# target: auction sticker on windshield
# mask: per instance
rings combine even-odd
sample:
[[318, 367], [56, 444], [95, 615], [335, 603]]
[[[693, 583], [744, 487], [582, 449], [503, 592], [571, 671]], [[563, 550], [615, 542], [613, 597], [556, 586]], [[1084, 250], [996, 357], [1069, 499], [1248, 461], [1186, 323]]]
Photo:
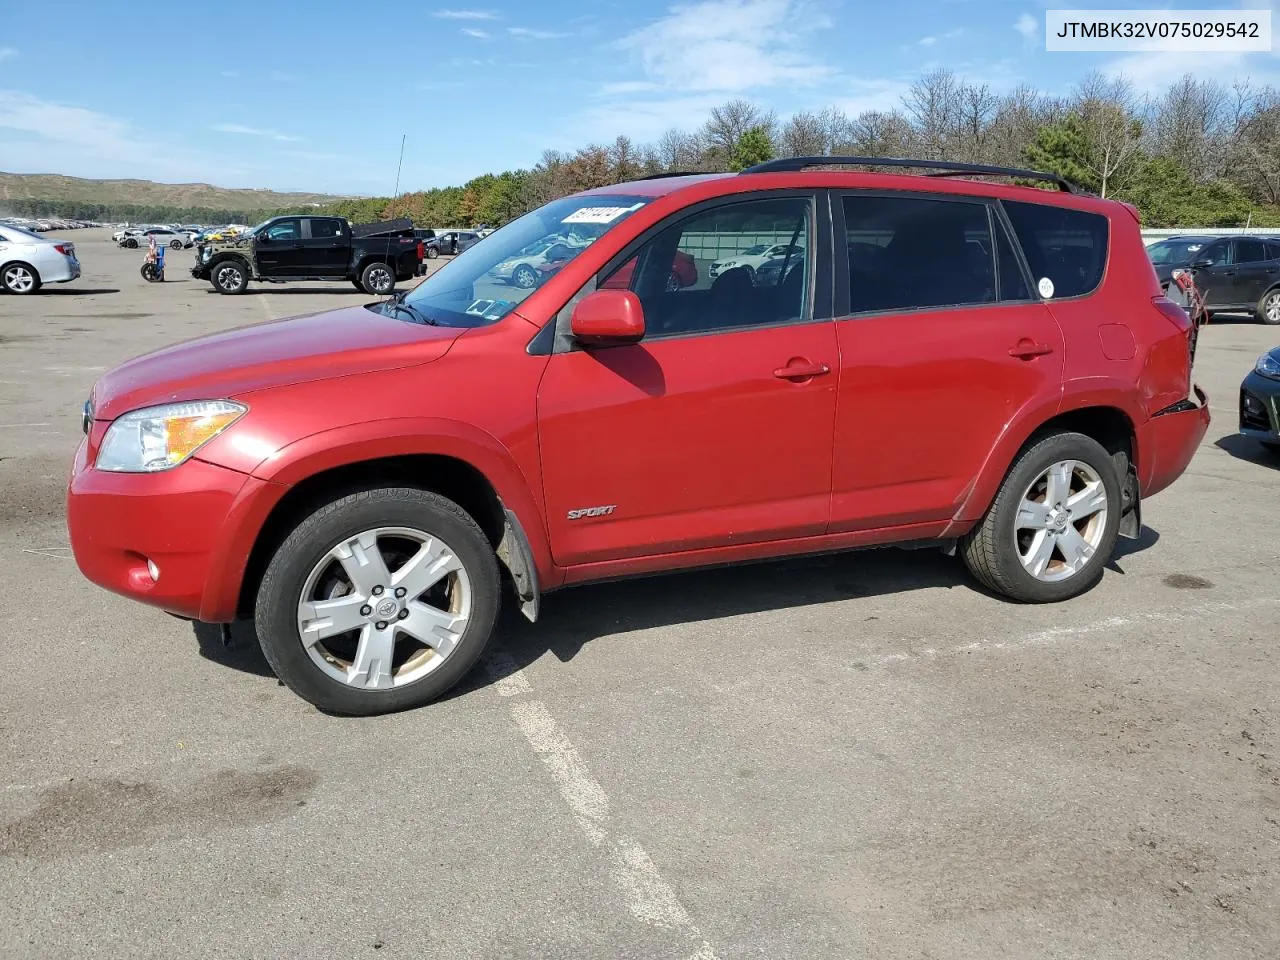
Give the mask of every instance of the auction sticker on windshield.
[[611, 206], [607, 207], [584, 207], [563, 218], [561, 223], [608, 223], [625, 214], [640, 208], [643, 205], [638, 203], [630, 206], [624, 207]]

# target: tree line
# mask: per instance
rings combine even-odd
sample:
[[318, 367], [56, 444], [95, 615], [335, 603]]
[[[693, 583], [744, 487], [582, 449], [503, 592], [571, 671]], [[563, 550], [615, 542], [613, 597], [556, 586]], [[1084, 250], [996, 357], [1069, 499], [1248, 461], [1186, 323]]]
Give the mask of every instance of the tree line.
[[[548, 201], [574, 192], [656, 173], [736, 171], [776, 156], [892, 156], [1034, 168], [1059, 174], [1100, 195], [1135, 203], [1148, 227], [1280, 226], [1280, 90], [1243, 81], [1228, 84], [1187, 75], [1157, 95], [1139, 96], [1127, 81], [1091, 73], [1066, 96], [1049, 96], [1027, 85], [1002, 93], [941, 68], [919, 77], [894, 109], [849, 115], [833, 107], [781, 117], [746, 99], [734, 99], [712, 109], [703, 125], [694, 131], [671, 129], [653, 143], [639, 144], [624, 136], [569, 152], [547, 151], [532, 168], [479, 176], [462, 185], [408, 193], [400, 196], [341, 201], [318, 209], [358, 221], [407, 216], [422, 227], [498, 225]], [[229, 218], [189, 209], [150, 216], [159, 220], [224, 221]], [[85, 205], [59, 205], [59, 215], [77, 217]], [[318, 211], [312, 207], [259, 212], [260, 218], [279, 213]], [[122, 219], [112, 212], [91, 219]]]

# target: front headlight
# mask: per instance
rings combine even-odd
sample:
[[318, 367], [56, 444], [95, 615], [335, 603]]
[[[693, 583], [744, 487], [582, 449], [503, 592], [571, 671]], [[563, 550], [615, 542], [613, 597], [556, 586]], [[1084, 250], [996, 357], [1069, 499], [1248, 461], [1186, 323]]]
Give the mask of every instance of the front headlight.
[[244, 405], [225, 400], [178, 403], [136, 410], [117, 418], [107, 430], [97, 457], [96, 468], [104, 472], [156, 472], [170, 469], [184, 462], [201, 447], [229, 427], [248, 410]]
[[1255, 365], [1255, 372], [1267, 378], [1280, 380], [1280, 360], [1276, 359], [1270, 352], [1259, 357]]

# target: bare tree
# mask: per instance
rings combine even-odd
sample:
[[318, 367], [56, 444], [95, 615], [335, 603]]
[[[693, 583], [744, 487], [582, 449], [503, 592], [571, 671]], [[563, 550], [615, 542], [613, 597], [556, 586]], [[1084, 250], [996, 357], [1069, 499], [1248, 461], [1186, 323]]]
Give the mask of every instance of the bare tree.
[[974, 85], [965, 83], [958, 89], [954, 142], [947, 159], [974, 162], [989, 160], [988, 145], [991, 133], [991, 128], [1000, 104], [999, 99], [986, 84]]
[[1230, 176], [1249, 196], [1270, 204], [1280, 204], [1280, 91], [1269, 87], [1253, 95], [1250, 110], [1241, 116], [1230, 151]]
[[641, 168], [640, 157], [630, 138], [620, 134], [609, 149], [609, 161], [613, 169], [613, 177], [615, 181], [623, 181], [631, 179], [639, 175]]
[[744, 133], [754, 127], [763, 127], [772, 139], [775, 132], [776, 120], [774, 114], [745, 99], [738, 98], [713, 108], [702, 130], [703, 146], [718, 158], [725, 161]]
[[1132, 88], [1126, 80], [1109, 78], [1095, 73], [1086, 77], [1078, 89], [1074, 109], [1081, 121], [1082, 131], [1087, 144], [1085, 154], [1079, 161], [1099, 180], [1101, 196], [1106, 197], [1110, 189], [1114, 193], [1115, 179], [1127, 171], [1139, 150], [1143, 129], [1141, 120], [1134, 116], [1135, 104]]
[[915, 131], [919, 146], [925, 159], [946, 159], [952, 142], [960, 113], [960, 84], [951, 70], [938, 69], [926, 74], [913, 83], [903, 98], [904, 109]]
[[663, 168], [670, 171], [679, 170], [694, 170], [701, 169], [703, 149], [702, 144], [697, 136], [677, 129], [671, 129], [664, 133], [655, 144], [656, 153]]
[[1148, 137], [1151, 152], [1167, 156], [1181, 164], [1196, 181], [1212, 180], [1221, 175], [1226, 151], [1234, 125], [1229, 123], [1229, 93], [1222, 85], [1212, 80], [1198, 80], [1188, 73], [1169, 88], [1163, 97], [1154, 104], [1149, 114]]
[[829, 152], [831, 144], [820, 117], [811, 113], [802, 112], [794, 115], [783, 125], [779, 138], [779, 150], [781, 156], [809, 156], [824, 155]]
[[850, 125], [850, 138], [845, 145], [837, 145], [837, 152], [880, 157], [898, 157], [909, 156], [916, 152], [915, 145], [916, 136], [908, 119], [898, 112], [867, 111], [855, 118]]

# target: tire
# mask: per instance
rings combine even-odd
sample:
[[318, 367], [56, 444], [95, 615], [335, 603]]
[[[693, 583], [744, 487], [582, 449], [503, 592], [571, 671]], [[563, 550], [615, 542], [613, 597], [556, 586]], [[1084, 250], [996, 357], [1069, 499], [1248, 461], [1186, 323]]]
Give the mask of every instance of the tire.
[[[326, 712], [352, 716], [376, 715], [425, 705], [448, 691], [474, 666], [489, 642], [500, 608], [501, 586], [495, 552], [475, 521], [456, 504], [436, 494], [413, 488], [377, 488], [345, 496], [324, 506], [302, 521], [277, 549], [260, 583], [255, 608], [255, 623], [263, 653], [280, 680], [301, 697]], [[459, 568], [418, 596], [427, 596], [444, 584], [446, 592], [430, 603], [395, 597], [393, 585], [411, 565], [390, 557], [397, 548], [396, 536], [410, 533], [451, 553]], [[360, 625], [347, 632], [304, 645], [300, 623], [304, 590], [309, 600], [348, 601], [339, 612], [330, 606], [328, 625], [344, 615]], [[332, 553], [362, 538], [360, 569], [369, 569], [368, 558], [387, 558], [384, 570], [391, 570], [389, 584], [355, 583]], [[454, 638], [446, 655], [415, 644], [414, 637], [395, 625], [410, 620], [430, 625], [434, 641]], [[372, 654], [382, 641], [393, 667], [384, 673], [377, 658], [360, 664], [360, 650]], [[406, 617], [389, 610], [380, 629], [376, 606], [361, 605], [367, 600], [413, 612]], [[460, 633], [444, 622], [461, 611], [466, 614]], [[430, 605], [438, 614], [419, 621], [415, 617]], [[410, 538], [399, 546], [402, 554], [414, 549]], [[380, 687], [369, 682], [377, 676]]]
[[231, 259], [218, 262], [210, 268], [210, 275], [214, 287], [220, 294], [231, 295], [243, 293], [247, 287], [249, 278], [246, 267], [239, 260]]
[[149, 282], [158, 282], [160, 278], [157, 266], [153, 263], [149, 262], [145, 262], [141, 268], [141, 276]]
[[125, 240], [123, 245], [127, 248], [132, 249], [136, 249], [138, 246], [138, 241], [134, 238], [129, 238]]
[[434, 246], [428, 246], [425, 250], [425, 255], [427, 259], [436, 259], [439, 255], [438, 249]]
[[394, 289], [396, 282], [395, 272], [388, 264], [374, 261], [365, 266], [361, 273], [360, 283], [365, 292], [373, 296], [385, 296], [390, 294]]
[[4, 265], [0, 273], [0, 286], [8, 293], [16, 295], [28, 295], [36, 293], [43, 284], [37, 270], [33, 267], [23, 262], [13, 262]]
[[1268, 325], [1280, 325], [1280, 286], [1264, 293], [1256, 308], [1256, 315], [1259, 322]]
[[180, 249], [183, 247], [183, 243], [180, 239], [175, 239], [170, 241], [169, 245], [171, 249]]
[[[1032, 603], [1060, 602], [1088, 591], [1097, 583], [1113, 554], [1118, 534], [1121, 506], [1121, 483], [1113, 457], [1096, 441], [1080, 433], [1059, 433], [1043, 437], [1024, 451], [1010, 468], [994, 500], [981, 521], [962, 539], [961, 554], [972, 575], [986, 588], [1016, 601]], [[1072, 492], [1087, 479], [1096, 478], [1095, 496], [1090, 498], [1097, 511], [1086, 515], [1087, 503], [1076, 506], [1077, 518], [1061, 518], [1050, 501], [1048, 489], [1038, 489], [1051, 465], [1068, 463], [1076, 465], [1068, 481]], [[1040, 495], [1048, 507], [1043, 529], [1030, 523], [1025, 530], [1018, 527], [1033, 516], [1022, 512], [1024, 493], [1039, 505]], [[1077, 535], [1065, 543], [1071, 548], [1083, 542], [1092, 549], [1073, 572], [1059, 537], [1070, 537], [1070, 530]], [[1038, 576], [1024, 564], [1023, 556], [1037, 556], [1032, 547], [1049, 540], [1047, 565]]]
[[355, 289], [362, 293], [366, 292], [364, 287], [360, 280], [352, 280], [351, 283]]
[[514, 285], [523, 289], [531, 289], [537, 285], [538, 279], [536, 271], [527, 265], [521, 264], [514, 270], [511, 278]]

